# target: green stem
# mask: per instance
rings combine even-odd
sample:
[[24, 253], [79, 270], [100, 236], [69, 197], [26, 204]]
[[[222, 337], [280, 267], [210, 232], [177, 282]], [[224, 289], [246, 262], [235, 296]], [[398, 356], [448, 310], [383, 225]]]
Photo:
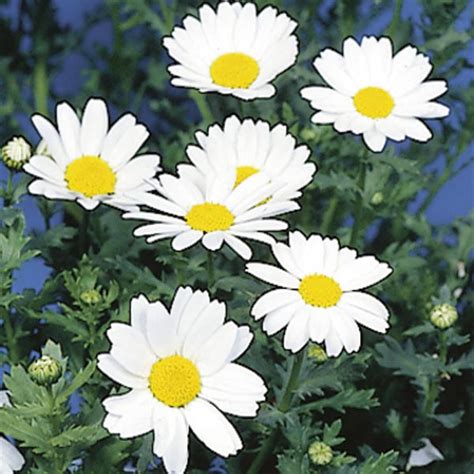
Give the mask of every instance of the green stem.
[[391, 37], [395, 36], [396, 32], [397, 32], [401, 16], [402, 4], [402, 0], [396, 0], [395, 2], [393, 15], [392, 16], [392, 20], [387, 30], [387, 36]]
[[88, 253], [89, 245], [88, 235], [89, 229], [90, 215], [90, 211], [84, 211], [79, 231], [79, 240], [80, 258], [83, 255]]
[[48, 101], [49, 81], [47, 71], [47, 66], [46, 55], [42, 54], [37, 58], [33, 72], [33, 86], [35, 102], [35, 107], [37, 112], [43, 115], [48, 115]]
[[327, 235], [331, 228], [332, 223], [336, 214], [338, 203], [337, 197], [334, 196], [330, 201], [328, 206], [324, 214], [320, 229], [322, 235]]
[[213, 115], [205, 97], [204, 94], [200, 93], [196, 91], [190, 91], [190, 95], [196, 104], [202, 116], [202, 120], [208, 124], [213, 121]]
[[11, 314], [7, 309], [2, 309], [2, 314], [3, 324], [5, 329], [6, 341], [10, 363], [13, 365], [19, 361], [19, 355], [18, 351], [17, 342], [13, 325], [11, 319]]
[[207, 263], [208, 283], [208, 287], [211, 288], [214, 284], [215, 280], [214, 261], [214, 256], [212, 251], [208, 250], [207, 255]]
[[5, 193], [4, 198], [4, 204], [3, 204], [5, 208], [9, 207], [12, 203], [13, 191], [13, 176], [12, 171], [9, 167], [8, 169], [7, 180], [7, 184]]
[[[294, 356], [291, 370], [285, 390], [280, 401], [277, 406], [277, 408], [280, 412], [285, 413], [289, 410], [293, 398], [294, 392], [298, 386], [299, 379], [305, 355], [305, 350], [301, 350], [296, 356]], [[277, 441], [279, 432], [279, 428], [277, 425], [263, 444], [257, 456], [251, 464], [247, 474], [258, 474], [262, 472], [262, 469], [267, 459], [271, 454]]]
[[366, 166], [364, 162], [361, 162], [360, 165], [358, 179], [358, 186], [360, 193], [357, 197], [356, 201], [354, 219], [349, 246], [354, 247], [358, 241], [360, 230], [362, 225], [363, 209], [363, 204], [362, 193], [364, 189], [366, 172]]

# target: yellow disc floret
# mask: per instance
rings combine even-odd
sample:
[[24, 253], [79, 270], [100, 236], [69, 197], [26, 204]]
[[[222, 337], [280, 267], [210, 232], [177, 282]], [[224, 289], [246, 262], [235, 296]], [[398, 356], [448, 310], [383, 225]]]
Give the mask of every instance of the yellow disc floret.
[[246, 89], [250, 87], [258, 77], [260, 70], [259, 66], [256, 60], [246, 54], [240, 53], [226, 53], [214, 60], [210, 67], [210, 74], [214, 83], [221, 86], [234, 89], [235, 88]]
[[227, 207], [223, 205], [214, 203], [205, 202], [205, 203], [194, 205], [190, 210], [185, 217], [187, 223], [192, 229], [204, 232], [224, 231], [229, 229], [233, 224], [235, 217]]
[[353, 100], [355, 108], [359, 113], [372, 119], [385, 118], [389, 116], [395, 105], [395, 103], [391, 95], [384, 89], [376, 87], [367, 87], [358, 91]]
[[188, 359], [179, 355], [173, 355], [159, 360], [153, 364], [148, 380], [150, 389], [154, 396], [163, 403], [171, 407], [181, 407], [186, 405], [196, 398], [201, 389], [201, 378], [198, 370], [195, 364]]
[[65, 178], [69, 190], [80, 193], [89, 198], [99, 195], [105, 195], [114, 193], [116, 182], [116, 175], [107, 162], [97, 156], [82, 156], [73, 161], [66, 167]]
[[327, 308], [336, 305], [342, 295], [342, 291], [338, 283], [330, 277], [319, 274], [312, 274], [303, 278], [299, 286], [299, 292], [306, 303], [313, 306]]
[[253, 175], [259, 172], [260, 171], [256, 168], [251, 166], [241, 166], [237, 168], [236, 173], [236, 182], [235, 180], [234, 189], [244, 181]]

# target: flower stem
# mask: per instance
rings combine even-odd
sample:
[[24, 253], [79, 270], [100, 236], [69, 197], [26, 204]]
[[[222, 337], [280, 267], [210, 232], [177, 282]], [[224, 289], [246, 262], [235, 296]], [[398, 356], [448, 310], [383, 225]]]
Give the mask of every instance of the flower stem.
[[320, 229], [322, 235], [326, 235], [330, 232], [333, 220], [337, 210], [338, 205], [338, 201], [336, 197], [333, 197], [330, 201], [328, 206], [324, 214]]
[[[291, 370], [284, 393], [277, 406], [277, 408], [280, 412], [285, 413], [289, 410], [293, 398], [294, 392], [298, 385], [301, 370], [305, 356], [305, 350], [301, 350], [297, 355], [293, 357], [293, 361]], [[257, 456], [251, 464], [247, 474], [258, 474], [262, 472], [262, 469], [267, 459], [271, 454], [278, 438], [279, 428], [277, 425], [263, 444]]]
[[364, 187], [365, 183], [366, 171], [366, 166], [364, 162], [361, 162], [360, 165], [358, 177], [357, 179], [358, 183], [358, 188], [360, 189], [360, 193], [357, 197], [356, 201], [354, 219], [349, 245], [354, 248], [358, 240], [361, 227], [361, 223], [363, 215], [363, 203], [362, 194]]
[[11, 319], [12, 315], [8, 310], [2, 309], [1, 315], [5, 331], [6, 340], [6, 344], [8, 351], [9, 361], [11, 365], [15, 364], [19, 361], [19, 357], [17, 345], [17, 341], [15, 336], [15, 332], [13, 327]]
[[47, 72], [46, 56], [44, 54], [40, 54], [37, 59], [33, 72], [34, 94], [36, 111], [46, 116], [48, 112], [48, 98], [49, 82]]
[[208, 283], [208, 287], [211, 288], [214, 284], [215, 280], [214, 261], [214, 256], [212, 251], [208, 250], [207, 255], [207, 265]]

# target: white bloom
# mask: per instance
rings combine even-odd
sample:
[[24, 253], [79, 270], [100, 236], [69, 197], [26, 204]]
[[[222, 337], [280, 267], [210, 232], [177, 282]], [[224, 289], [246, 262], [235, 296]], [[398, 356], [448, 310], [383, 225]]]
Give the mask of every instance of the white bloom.
[[169, 71], [174, 77], [171, 82], [173, 86], [195, 88], [203, 92], [218, 92], [222, 94], [230, 94], [245, 100], [272, 97], [275, 93], [275, 87], [270, 84], [273, 79], [295, 63], [298, 52], [298, 41], [293, 32], [298, 24], [283, 13], [278, 14], [276, 8], [268, 6], [258, 13], [254, 3], [249, 2], [244, 4], [224, 2], [219, 3], [216, 10], [206, 3], [199, 10], [199, 19], [188, 15], [183, 21], [183, 28], [175, 26], [171, 37], [166, 37], [163, 42], [170, 55], [177, 63], [169, 67]]
[[187, 154], [193, 165], [183, 164], [178, 166], [179, 174], [187, 176], [194, 181], [201, 187], [209, 174], [218, 174], [226, 171], [230, 168], [235, 170], [236, 174], [235, 186], [239, 185], [249, 177], [259, 172], [265, 174], [271, 182], [279, 185], [278, 191], [269, 199], [284, 200], [291, 200], [301, 196], [300, 190], [311, 181], [316, 170], [316, 166], [308, 161], [310, 150], [305, 146], [297, 146], [294, 137], [289, 134], [285, 125], [279, 124], [272, 129], [268, 123], [260, 120], [255, 122], [251, 119], [247, 119], [242, 122], [234, 115], [225, 120], [223, 128], [216, 124], [209, 128], [207, 136], [204, 132], [197, 132], [195, 136], [200, 146], [190, 145], [187, 149]]
[[224, 457], [235, 454], [243, 446], [238, 433], [222, 412], [244, 417], [254, 417], [266, 391], [263, 380], [251, 370], [234, 362], [248, 347], [253, 337], [247, 326], [239, 327], [233, 322], [225, 322], [226, 308], [224, 303], [210, 300], [208, 293], [187, 288], [179, 288], [169, 312], [160, 301], [151, 303], [142, 295], [131, 301], [131, 325], [113, 323], [107, 333], [112, 345], [110, 353], [99, 355], [98, 368], [116, 382], [131, 389], [127, 394], [106, 398], [103, 403], [107, 413], [103, 427], [123, 438], [132, 438], [154, 430], [153, 452], [163, 459], [167, 471], [179, 474], [185, 471], [188, 459], [188, 435], [190, 430], [210, 449]]
[[[25, 459], [15, 446], [14, 446], [4, 438], [0, 436], [0, 474], [11, 474], [15, 471], [21, 470], [25, 462]], [[8, 396], [8, 391], [0, 391], [0, 407], [7, 406], [11, 406]]]
[[326, 351], [329, 356], [338, 356], [343, 348], [349, 353], [359, 350], [362, 337], [357, 323], [384, 334], [389, 326], [387, 322], [389, 314], [385, 306], [376, 298], [360, 290], [371, 286], [387, 277], [393, 271], [386, 263], [382, 263], [372, 256], [358, 256], [356, 251], [345, 247], [341, 248], [337, 239], [323, 238], [319, 235], [313, 235], [307, 238], [300, 232], [290, 232], [288, 245], [277, 243], [272, 247], [273, 253], [281, 267], [260, 263], [247, 263], [247, 272], [262, 280], [280, 287], [279, 289], [269, 291], [258, 299], [252, 309], [252, 314], [257, 320], [265, 316], [263, 328], [267, 334], [273, 335], [285, 327], [284, 347], [294, 352], [298, 351], [310, 340], [318, 343], [325, 342]]
[[407, 464], [406, 469], [408, 471], [413, 467], [422, 467], [430, 464], [435, 461], [445, 460], [442, 454], [431, 442], [428, 438], [422, 438], [421, 440], [424, 445], [422, 448], [415, 450], [411, 450]]
[[36, 115], [31, 119], [47, 146], [49, 155], [35, 155], [23, 169], [38, 178], [29, 185], [29, 193], [41, 195], [51, 199], [75, 200], [87, 210], [92, 210], [102, 203], [125, 210], [137, 209], [126, 195], [152, 188], [145, 180], [154, 177], [159, 168], [159, 155], [150, 154], [134, 157], [150, 134], [144, 125], [138, 123], [132, 114], [123, 115], [109, 130], [109, 118], [106, 103], [100, 99], [90, 99], [86, 104], [81, 122], [71, 106], [65, 102], [58, 105], [56, 110], [57, 130], [44, 116]]
[[320, 111], [311, 118], [313, 122], [319, 124], [332, 124], [339, 133], [350, 132], [358, 135], [362, 134], [366, 144], [372, 151], [379, 152], [383, 150], [387, 138], [397, 141], [401, 141], [408, 137], [424, 143], [432, 137], [431, 131], [420, 119], [440, 118], [449, 115], [448, 107], [431, 101], [446, 92], [447, 86], [444, 80], [424, 81], [433, 69], [428, 57], [420, 53], [412, 46], [407, 46], [393, 56], [391, 39], [387, 38], [364, 37], [360, 45], [351, 37], [344, 41], [342, 55], [331, 49], [326, 49], [314, 60], [314, 67], [330, 87], [306, 87], [301, 90], [301, 95], [310, 102], [313, 108]]
[[289, 226], [286, 222], [269, 218], [274, 216], [299, 209], [298, 203], [286, 200], [280, 201], [275, 198], [268, 202], [269, 198], [275, 194], [279, 187], [278, 183], [271, 183], [266, 175], [262, 173], [255, 174], [236, 187], [236, 169], [229, 169], [224, 173], [208, 176], [205, 182], [200, 185], [187, 176], [175, 177], [167, 174], [161, 175], [155, 185], [160, 196], [150, 193], [135, 194], [137, 203], [151, 208], [154, 212], [135, 212], [124, 214], [124, 218], [147, 220], [152, 223], [135, 228], [134, 236], [146, 236], [149, 243], [172, 237], [172, 247], [178, 251], [188, 248], [200, 241], [208, 250], [215, 251], [221, 248], [224, 242], [244, 259], [249, 259], [253, 253], [250, 248], [241, 238], [260, 241], [271, 245], [275, 241], [266, 231], [284, 230]]

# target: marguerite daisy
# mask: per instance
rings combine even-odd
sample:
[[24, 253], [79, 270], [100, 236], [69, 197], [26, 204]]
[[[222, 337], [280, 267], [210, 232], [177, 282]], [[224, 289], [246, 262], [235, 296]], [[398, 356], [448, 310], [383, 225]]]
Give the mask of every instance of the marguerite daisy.
[[134, 236], [146, 236], [148, 243], [173, 237], [172, 247], [179, 251], [190, 247], [199, 241], [209, 250], [215, 251], [221, 248], [224, 242], [244, 259], [249, 259], [252, 254], [250, 247], [240, 239], [244, 238], [271, 244], [275, 241], [266, 231], [285, 230], [288, 225], [285, 221], [268, 218], [299, 209], [299, 205], [295, 201], [272, 199], [268, 199], [278, 191], [280, 184], [269, 181], [269, 177], [262, 173], [254, 174], [235, 188], [237, 174], [235, 168], [230, 168], [225, 172], [214, 174], [209, 173], [204, 182], [198, 184], [186, 176], [176, 177], [165, 173], [153, 182], [159, 195], [148, 193], [135, 193], [136, 202], [153, 210], [153, 212], [145, 211], [126, 213], [122, 217], [150, 221], [151, 223], [135, 228]]
[[272, 97], [275, 93], [275, 87], [269, 83], [277, 76], [295, 63], [298, 52], [298, 42], [296, 36], [292, 34], [298, 24], [283, 13], [278, 14], [275, 8], [268, 6], [258, 14], [255, 3], [248, 2], [244, 5], [225, 1], [218, 4], [216, 11], [206, 3], [199, 10], [199, 20], [190, 15], [183, 19], [183, 28], [175, 26], [171, 37], [166, 37], [163, 42], [170, 55], [177, 63], [169, 67], [169, 71], [174, 77], [171, 82], [173, 86], [195, 88], [203, 92], [218, 92], [224, 94], [230, 94], [245, 100]]
[[236, 187], [249, 177], [260, 172], [269, 177], [270, 182], [279, 183], [279, 190], [269, 199], [286, 200], [298, 198], [301, 194], [300, 189], [305, 186], [311, 181], [316, 170], [316, 166], [308, 161], [310, 150], [305, 146], [296, 146], [296, 141], [287, 131], [286, 125], [280, 124], [272, 129], [268, 123], [260, 120], [255, 122], [251, 119], [247, 119], [242, 122], [234, 115], [225, 120], [223, 129], [217, 124], [210, 127], [207, 135], [202, 132], [195, 133], [199, 146], [191, 145], [187, 148], [187, 154], [193, 165], [183, 164], [178, 166], [179, 175], [185, 174], [201, 186], [210, 173], [219, 173], [230, 168], [236, 169]]
[[358, 323], [380, 333], [385, 333], [388, 327], [388, 311], [378, 299], [360, 290], [368, 287], [386, 278], [393, 271], [386, 263], [382, 263], [372, 256], [357, 256], [357, 252], [346, 247], [340, 248], [338, 240], [314, 235], [307, 238], [300, 232], [290, 232], [288, 245], [277, 243], [271, 247], [275, 257], [282, 268], [262, 263], [247, 263], [247, 272], [269, 283], [279, 286], [279, 289], [269, 291], [257, 300], [250, 313], [258, 320], [264, 316], [263, 330], [272, 336], [285, 326], [284, 347], [294, 352], [298, 351], [310, 340], [318, 343], [325, 342], [327, 354], [331, 356], [338, 356], [343, 348], [350, 353], [360, 349], [361, 337]]
[[152, 189], [146, 180], [154, 177], [159, 168], [160, 157], [154, 153], [134, 157], [149, 135], [145, 126], [137, 123], [135, 117], [131, 114], [124, 115], [109, 129], [109, 117], [106, 103], [100, 99], [90, 99], [86, 104], [81, 122], [70, 105], [64, 102], [58, 105], [56, 110], [57, 130], [47, 119], [40, 115], [33, 115], [32, 121], [43, 139], [51, 156], [37, 155], [33, 156], [23, 169], [37, 178], [29, 186], [30, 193], [44, 196], [51, 199], [75, 200], [87, 210], [95, 209], [101, 202], [125, 210], [137, 209], [124, 194]]
[[248, 327], [239, 327], [233, 322], [225, 322], [226, 308], [224, 303], [210, 300], [208, 293], [180, 287], [176, 294], [170, 311], [159, 301], [150, 303], [143, 295], [133, 299], [131, 305], [131, 325], [113, 323], [107, 333], [112, 345], [110, 353], [99, 355], [98, 368], [116, 382], [131, 389], [125, 394], [106, 398], [103, 403], [107, 413], [103, 427], [123, 438], [130, 438], [154, 431], [153, 452], [163, 459], [167, 471], [176, 474], [184, 473], [188, 460], [188, 434], [190, 429], [210, 449], [224, 457], [235, 454], [243, 446], [238, 433], [222, 412], [243, 417], [254, 417], [258, 409], [258, 402], [263, 401], [266, 388], [262, 379], [251, 370], [234, 362], [248, 347], [253, 337]]
[[314, 67], [330, 87], [306, 87], [301, 90], [301, 95], [310, 102], [312, 107], [320, 111], [312, 117], [313, 123], [326, 124], [332, 123], [338, 132], [351, 132], [358, 135], [362, 133], [366, 145], [374, 152], [382, 151], [388, 138], [397, 141], [401, 141], [408, 137], [423, 143], [432, 137], [431, 131], [420, 119], [446, 117], [450, 110], [444, 105], [430, 101], [442, 95], [448, 89], [445, 80], [435, 80], [423, 82], [431, 72], [432, 66], [428, 57], [420, 53], [412, 46], [407, 46], [393, 56], [391, 39], [387, 38], [364, 37], [360, 45], [352, 38], [348, 38], [344, 41], [342, 55], [331, 49], [326, 49], [314, 60]]
[[[11, 474], [15, 471], [20, 471], [25, 463], [25, 459], [18, 449], [6, 439], [0, 436], [0, 474]], [[0, 391], [0, 408], [5, 406], [6, 407], [11, 406], [7, 391]]]

